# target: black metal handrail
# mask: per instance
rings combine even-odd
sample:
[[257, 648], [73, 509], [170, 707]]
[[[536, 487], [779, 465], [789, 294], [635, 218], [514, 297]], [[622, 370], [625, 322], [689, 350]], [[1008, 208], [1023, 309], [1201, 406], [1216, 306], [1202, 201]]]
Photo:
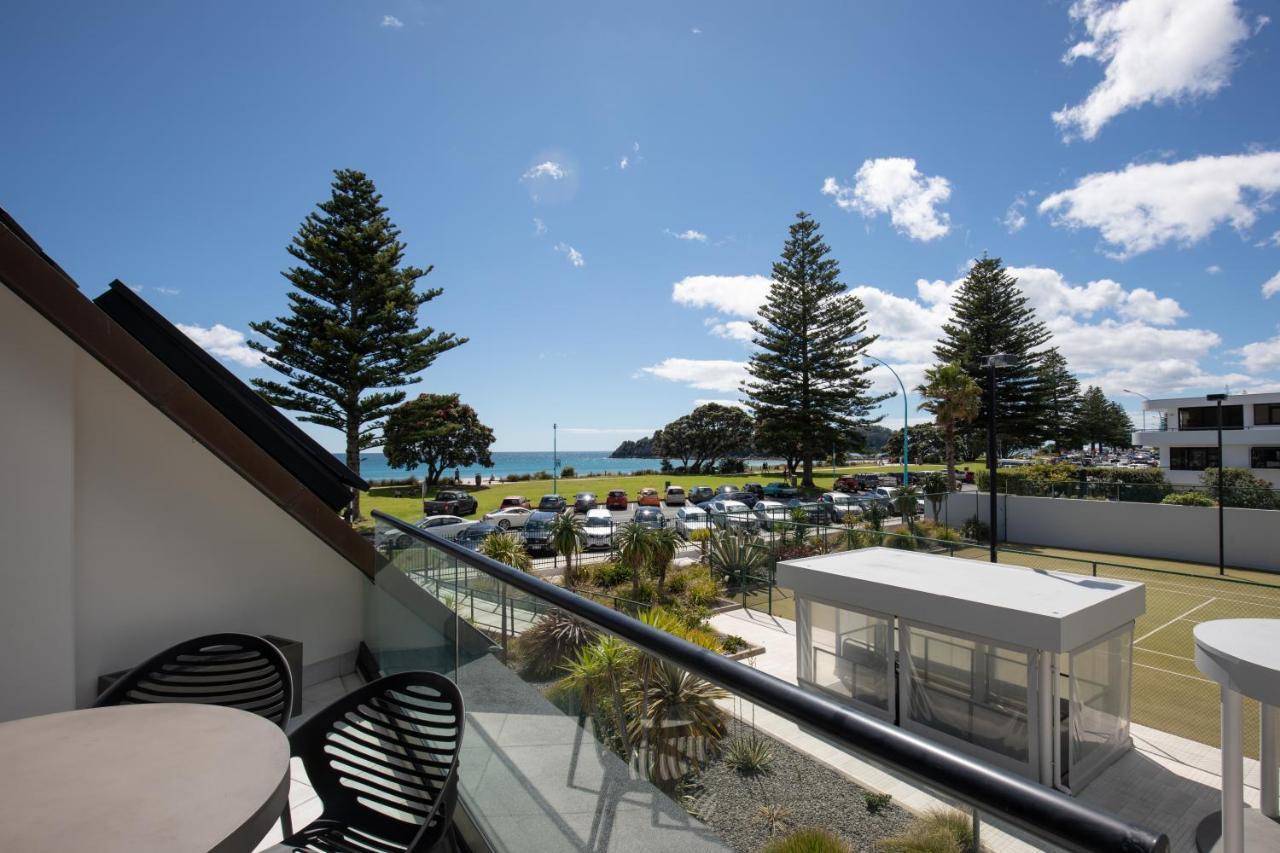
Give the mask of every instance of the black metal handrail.
[[838, 746], [871, 756], [902, 773], [1012, 825], [1066, 849], [1090, 853], [1104, 850], [1119, 853], [1164, 853], [1170, 848], [1166, 835], [1128, 822], [1086, 805], [1062, 793], [1030, 781], [853, 710], [641, 622], [581, 596], [375, 510], [373, 517], [511, 586], [545, 600], [657, 656], [833, 740]]

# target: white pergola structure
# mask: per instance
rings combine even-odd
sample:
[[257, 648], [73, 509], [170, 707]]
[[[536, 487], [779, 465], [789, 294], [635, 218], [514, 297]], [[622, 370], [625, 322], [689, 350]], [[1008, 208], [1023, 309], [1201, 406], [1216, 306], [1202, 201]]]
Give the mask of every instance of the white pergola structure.
[[798, 680], [802, 687], [824, 693], [856, 708], [1050, 786], [1077, 791], [1132, 746], [1129, 734], [1133, 630], [1136, 618], [1146, 610], [1143, 584], [882, 548], [871, 548], [778, 563], [777, 585], [794, 590], [797, 614]]

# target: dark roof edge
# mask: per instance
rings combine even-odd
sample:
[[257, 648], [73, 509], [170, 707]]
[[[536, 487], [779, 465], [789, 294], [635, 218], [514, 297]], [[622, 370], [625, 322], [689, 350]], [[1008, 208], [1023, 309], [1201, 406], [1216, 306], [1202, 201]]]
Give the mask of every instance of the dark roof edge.
[[193, 387], [308, 485], [315, 485], [326, 493], [320, 496], [335, 510], [349, 502], [349, 492], [343, 485], [365, 491], [370, 486], [288, 418], [254, 391], [125, 284], [116, 279], [94, 302]]
[[299, 480], [82, 293], [72, 279], [0, 207], [0, 280], [46, 319], [281, 508], [368, 577], [373, 577], [375, 553], [371, 544], [345, 522]]

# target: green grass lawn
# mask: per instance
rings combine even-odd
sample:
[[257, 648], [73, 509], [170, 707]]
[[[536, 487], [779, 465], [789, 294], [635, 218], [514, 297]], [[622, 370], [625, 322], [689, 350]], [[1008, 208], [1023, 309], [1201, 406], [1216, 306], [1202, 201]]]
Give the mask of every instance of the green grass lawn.
[[[555, 491], [571, 500], [575, 493], [587, 491], [596, 494], [602, 504], [607, 491], [623, 488], [634, 501], [641, 488], [655, 488], [662, 492], [667, 482], [688, 489], [696, 485], [716, 486], [723, 483], [770, 482], [782, 479], [779, 471], [763, 474], [757, 470], [749, 474], [727, 475], [685, 475], [663, 474], [640, 476], [612, 476], [559, 479]], [[503, 497], [510, 495], [523, 495], [535, 505], [540, 497], [553, 491], [551, 480], [537, 480], [493, 485], [474, 492], [479, 504], [477, 512], [470, 518], [477, 518], [498, 507]], [[366, 517], [374, 509], [414, 523], [422, 517], [422, 501], [418, 498], [392, 498], [364, 494], [361, 499], [361, 511]], [[856, 473], [874, 473], [891, 474], [902, 471], [900, 466], [858, 466], [837, 468], [837, 475]], [[815, 482], [822, 490], [828, 490], [834, 482], [830, 468], [815, 471]], [[940, 470], [942, 465], [914, 465], [909, 468], [912, 473]]]

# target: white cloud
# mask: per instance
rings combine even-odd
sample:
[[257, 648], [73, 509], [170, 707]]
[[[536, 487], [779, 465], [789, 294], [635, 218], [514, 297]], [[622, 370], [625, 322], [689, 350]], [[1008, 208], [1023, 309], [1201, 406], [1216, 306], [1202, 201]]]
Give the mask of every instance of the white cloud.
[[714, 399], [701, 398], [693, 400], [693, 405], [696, 407], [708, 404], [714, 404], [745, 409], [749, 408], [745, 402], [739, 399]]
[[721, 322], [709, 318], [706, 324], [713, 334], [719, 337], [746, 342], [750, 342], [755, 334], [750, 322], [743, 320], [732, 320]]
[[1116, 247], [1115, 257], [1126, 258], [1171, 243], [1186, 247], [1205, 238], [1217, 227], [1227, 222], [1240, 232], [1253, 226], [1259, 212], [1266, 209], [1266, 200], [1280, 188], [1280, 151], [1265, 151], [1241, 155], [1209, 156], [1173, 163], [1130, 164], [1120, 171], [1091, 174], [1078, 181], [1074, 188], [1049, 195], [1039, 206], [1040, 213], [1052, 215], [1054, 224], [1071, 228], [1096, 228], [1106, 242]]
[[1269, 298], [1274, 295], [1280, 292], [1280, 272], [1278, 272], [1262, 285], [1261, 290], [1262, 294], [1265, 298]]
[[1206, 268], [1205, 272], [1210, 275], [1218, 275], [1223, 271], [1221, 266], [1214, 264]]
[[1280, 231], [1277, 231], [1269, 237], [1255, 244], [1256, 247], [1261, 248], [1269, 246], [1276, 247], [1280, 247]]
[[1082, 57], [1104, 65], [1104, 77], [1082, 102], [1053, 113], [1052, 118], [1068, 138], [1075, 134], [1087, 140], [1094, 139], [1106, 123], [1123, 112], [1148, 104], [1161, 104], [1212, 95], [1228, 85], [1240, 46], [1250, 33], [1234, 0], [1077, 0], [1070, 8], [1070, 16], [1083, 24], [1088, 37], [1072, 45], [1062, 60], [1069, 64]]
[[755, 275], [725, 276], [710, 275], [684, 277], [673, 285], [672, 298], [675, 303], [696, 308], [712, 308], [718, 312], [739, 317], [754, 318], [768, 294], [771, 283], [770, 277]]
[[949, 182], [941, 176], [926, 177], [916, 167], [916, 160], [908, 158], [881, 158], [865, 161], [859, 169], [852, 186], [840, 184], [834, 177], [827, 177], [821, 189], [822, 193], [833, 197], [837, 206], [844, 210], [856, 211], [868, 218], [887, 213], [896, 229], [913, 239], [928, 241], [944, 236], [950, 231], [949, 214], [936, 209], [948, 200], [951, 191]]
[[175, 296], [180, 294], [180, 289], [164, 287], [153, 287], [152, 289], [158, 293], [167, 296]]
[[561, 164], [554, 161], [545, 161], [530, 168], [522, 175], [521, 180], [526, 181], [536, 180], [544, 178], [556, 181], [566, 178], [567, 171]]
[[178, 328], [207, 352], [221, 359], [247, 367], [262, 367], [262, 355], [248, 346], [245, 334], [220, 324], [215, 324], [209, 328], [197, 325], [177, 324]]
[[534, 236], [541, 236], [546, 234], [548, 229], [542, 219], [538, 217], [533, 217], [534, 231]]
[[384, 15], [379, 26], [386, 28], [403, 28], [404, 26], [403, 21], [392, 15]]
[[1248, 370], [1258, 372], [1280, 371], [1280, 334], [1268, 340], [1251, 343], [1244, 346], [1239, 352], [1243, 366]]
[[585, 261], [583, 255], [577, 250], [566, 243], [562, 242], [555, 245], [555, 250], [566, 255], [570, 263], [576, 268], [581, 268], [585, 266]]
[[624, 155], [619, 162], [619, 168], [622, 170], [627, 170], [629, 163], [629, 157]]
[[701, 35], [703, 31], [700, 27], [693, 27], [690, 32], [695, 35]]
[[694, 389], [721, 392], [730, 392], [737, 391], [741, 382], [747, 377], [745, 361], [723, 360], [702, 360], [671, 357], [664, 360], [655, 365], [641, 368], [639, 373], [688, 385]]
[[674, 232], [669, 229], [664, 229], [667, 234], [679, 240], [685, 241], [706, 242], [708, 238], [705, 233], [692, 229], [688, 229], [681, 232]]
[[1010, 235], [1022, 230], [1026, 223], [1025, 211], [1028, 199], [1020, 193], [1010, 205], [1001, 221]]

